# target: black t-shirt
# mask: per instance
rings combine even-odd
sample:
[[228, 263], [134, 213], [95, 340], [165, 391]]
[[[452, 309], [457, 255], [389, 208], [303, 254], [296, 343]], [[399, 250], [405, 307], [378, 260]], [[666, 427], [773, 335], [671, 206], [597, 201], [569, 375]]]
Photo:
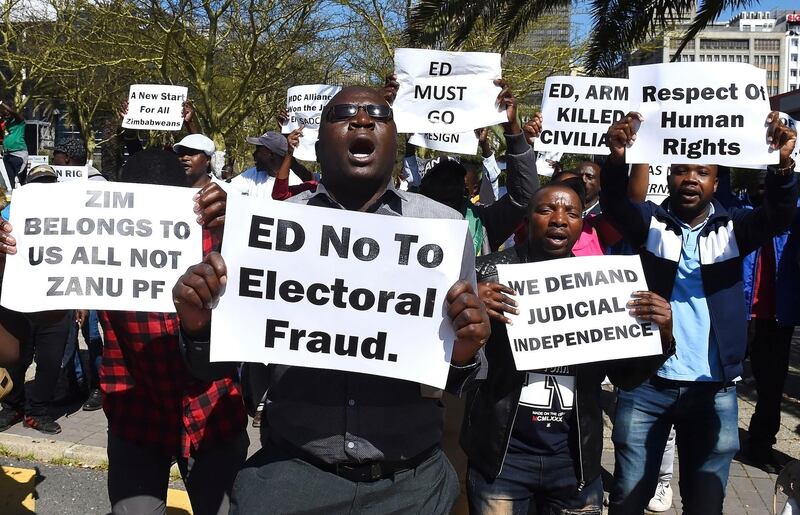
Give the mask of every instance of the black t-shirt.
[[521, 393], [519, 404], [509, 447], [509, 451], [533, 454], [546, 455], [568, 452], [568, 439], [571, 425], [575, 419], [573, 414], [575, 385], [575, 367], [567, 366], [527, 372], [526, 380]]

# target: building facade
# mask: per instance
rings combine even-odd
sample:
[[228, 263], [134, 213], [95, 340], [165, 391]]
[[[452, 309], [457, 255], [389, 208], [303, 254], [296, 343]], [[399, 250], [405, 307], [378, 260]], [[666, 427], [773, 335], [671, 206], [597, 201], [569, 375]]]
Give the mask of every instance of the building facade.
[[[731, 62], [748, 63], [766, 70], [768, 94], [772, 96], [800, 88], [800, 15], [790, 11], [762, 11], [758, 12], [744, 12], [727, 22], [716, 23], [707, 27], [683, 48], [679, 60], [685, 62]], [[671, 62], [679, 48], [687, 25], [680, 25], [665, 33], [662, 38], [635, 50], [621, 65], [618, 75], [627, 77], [627, 66]]]

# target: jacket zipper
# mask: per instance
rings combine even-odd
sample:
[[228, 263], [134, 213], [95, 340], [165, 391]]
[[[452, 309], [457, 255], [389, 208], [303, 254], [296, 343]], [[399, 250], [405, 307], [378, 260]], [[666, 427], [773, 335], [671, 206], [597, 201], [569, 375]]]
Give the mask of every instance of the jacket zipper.
[[580, 469], [580, 481], [578, 487], [577, 492], [581, 492], [585, 485], [585, 480], [583, 464], [582, 449], [582, 442], [580, 421], [578, 395], [578, 387], [579, 387], [577, 370], [576, 372], [575, 391], [574, 393], [575, 417], [578, 435], [579, 471]]

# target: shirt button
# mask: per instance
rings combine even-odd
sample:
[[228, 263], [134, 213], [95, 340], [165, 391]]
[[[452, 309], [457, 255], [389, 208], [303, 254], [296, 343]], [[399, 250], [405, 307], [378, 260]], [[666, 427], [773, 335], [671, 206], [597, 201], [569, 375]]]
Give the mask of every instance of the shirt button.
[[350, 441], [352, 442], [347, 442], [347, 446], [349, 449], [353, 449], [355, 446], [354, 442]]
[[349, 406], [353, 406], [355, 405], [355, 401], [354, 399], [350, 399], [348, 402]]

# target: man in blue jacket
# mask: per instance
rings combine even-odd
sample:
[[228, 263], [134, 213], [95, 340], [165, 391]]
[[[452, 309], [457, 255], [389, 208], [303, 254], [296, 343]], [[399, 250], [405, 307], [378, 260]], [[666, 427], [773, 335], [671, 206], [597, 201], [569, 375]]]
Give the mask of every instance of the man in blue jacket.
[[[777, 473], [780, 467], [772, 451], [780, 425], [782, 392], [788, 371], [790, 345], [795, 325], [800, 325], [800, 267], [797, 262], [800, 231], [800, 217], [796, 216], [790, 229], [778, 235], [754, 252], [745, 257], [743, 266], [746, 313], [748, 320], [748, 343], [752, 373], [755, 379], [758, 398], [749, 426], [749, 439], [748, 458], [757, 466], [770, 473]], [[748, 188], [748, 199], [753, 207], [762, 206], [766, 184], [766, 172], [758, 173], [757, 182]]]
[[601, 205], [604, 213], [631, 245], [639, 251], [650, 290], [670, 300], [673, 313], [676, 352], [650, 379], [630, 392], [620, 391], [612, 439], [615, 445], [615, 481], [610, 500], [610, 514], [642, 514], [656, 485], [661, 458], [671, 424], [675, 424], [680, 458], [680, 485], [685, 514], [721, 514], [730, 464], [739, 447], [737, 401], [735, 383], [743, 374], [742, 363], [746, 349], [746, 326], [741, 266], [743, 257], [768, 242], [772, 236], [786, 230], [795, 215], [797, 194], [791, 154], [797, 135], [780, 121], [776, 111], [767, 116], [767, 142], [781, 154], [778, 166], [770, 166], [766, 178], [767, 189], [763, 205], [755, 209], [726, 209], [712, 197], [717, 186], [717, 166], [673, 163], [668, 180], [669, 197], [661, 204], [631, 202], [627, 196], [627, 169], [624, 149], [634, 143], [641, 114], [632, 113], [610, 127], [607, 139], [611, 154], [601, 173]]

